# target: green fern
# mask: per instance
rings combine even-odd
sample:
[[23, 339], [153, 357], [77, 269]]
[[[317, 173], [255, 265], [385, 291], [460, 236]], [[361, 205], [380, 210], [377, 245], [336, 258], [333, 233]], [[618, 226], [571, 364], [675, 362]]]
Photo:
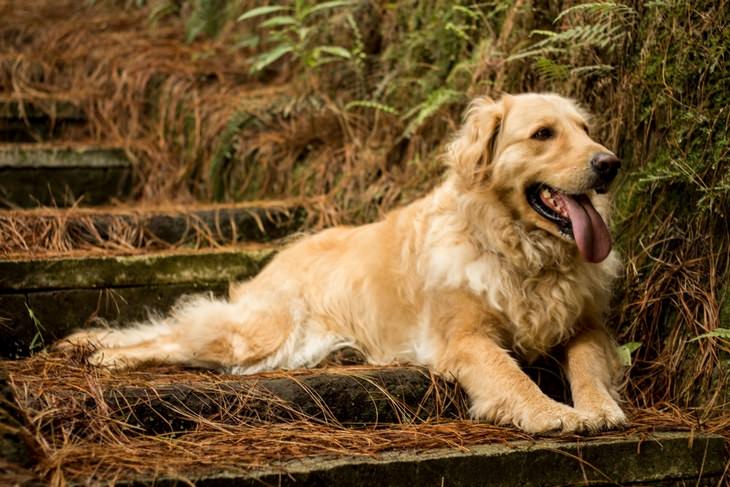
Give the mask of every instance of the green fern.
[[576, 59], [592, 59], [592, 56], [577, 56], [576, 52], [590, 52], [597, 49], [610, 53], [617, 49], [629, 31], [628, 24], [634, 22], [637, 12], [629, 6], [612, 2], [592, 2], [572, 6], [562, 11], [555, 19], [554, 23], [568, 24], [562, 31], [542, 30], [533, 30], [529, 36], [542, 38], [508, 57], [506, 61], [511, 62], [524, 59], [532, 59], [536, 70], [542, 79], [551, 82], [564, 81], [572, 77], [577, 78], [605, 74], [614, 68], [608, 64], [580, 65], [573, 64]]
[[551, 81], [562, 81], [567, 79], [570, 75], [571, 71], [569, 66], [554, 61], [546, 57], [539, 57], [535, 62], [535, 66], [541, 77], [546, 80]]
[[209, 177], [212, 196], [215, 201], [221, 201], [224, 199], [226, 186], [225, 169], [226, 163], [233, 157], [233, 144], [236, 134], [247, 127], [255, 124], [259, 122], [258, 118], [254, 115], [247, 111], [237, 111], [231, 118], [226, 125], [219, 139], [218, 145], [211, 159], [209, 173]]
[[186, 38], [188, 42], [192, 42], [202, 34], [211, 37], [217, 36], [221, 29], [227, 17], [228, 0], [195, 0], [193, 10], [189, 18], [186, 23]]
[[292, 56], [306, 69], [314, 69], [329, 63], [353, 59], [353, 52], [341, 46], [327, 45], [316, 45], [316, 33], [319, 22], [314, 18], [319, 14], [332, 10], [353, 5], [355, 0], [336, 0], [311, 4], [306, 0], [296, 0], [293, 5], [270, 5], [257, 7], [246, 12], [238, 17], [238, 21], [259, 20], [256, 26], [262, 33], [261, 38], [263, 42], [274, 44], [272, 48], [260, 54], [254, 58], [250, 69], [251, 73], [261, 72], [285, 56]]
[[627, 5], [613, 2], [590, 2], [572, 6], [564, 10], [554, 19], [554, 23], [556, 23], [565, 17], [575, 13], [587, 13], [592, 15], [611, 16], [618, 16], [625, 19], [637, 16], [637, 12], [632, 8]]
[[410, 120], [403, 134], [404, 137], [409, 137], [419, 129], [424, 123], [428, 119], [442, 108], [458, 101], [462, 101], [464, 96], [463, 92], [452, 90], [447, 88], [443, 88], [431, 92], [427, 99], [423, 102], [417, 105], [404, 115], [402, 119]]

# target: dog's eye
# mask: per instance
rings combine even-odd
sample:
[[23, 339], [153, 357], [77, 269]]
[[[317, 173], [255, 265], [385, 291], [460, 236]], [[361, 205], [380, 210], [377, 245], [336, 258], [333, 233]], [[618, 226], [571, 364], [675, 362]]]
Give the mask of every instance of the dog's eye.
[[545, 140], [550, 139], [553, 135], [553, 131], [549, 128], [544, 127], [537, 130], [537, 131], [532, 134], [531, 138], [537, 140]]
[[583, 124], [585, 125], [582, 125], [582, 127], [586, 134], [590, 135], [590, 131], [587, 125]]

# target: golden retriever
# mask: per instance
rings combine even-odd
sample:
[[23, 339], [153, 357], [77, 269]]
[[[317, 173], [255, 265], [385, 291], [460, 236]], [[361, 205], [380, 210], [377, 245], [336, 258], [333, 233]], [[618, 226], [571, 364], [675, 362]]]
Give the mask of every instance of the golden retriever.
[[[378, 222], [356, 227], [335, 227], [302, 239], [279, 253], [255, 278], [232, 286], [228, 300], [202, 296], [180, 302], [169, 316], [123, 329], [95, 329], [77, 332], [66, 339], [65, 345], [96, 344], [90, 363], [111, 368], [130, 367], [150, 361], [229, 370], [247, 375], [267, 369], [313, 367], [334, 350], [349, 345], [360, 349], [372, 364], [403, 362], [423, 365], [460, 383], [470, 397], [474, 417], [502, 424], [513, 424], [527, 432], [590, 431], [620, 426], [627, 420], [618, 403], [616, 380], [620, 371], [613, 343], [601, 323], [608, 306], [610, 284], [619, 266], [606, 224], [609, 216], [609, 187], [619, 168], [620, 160], [588, 134], [586, 114], [572, 101], [554, 94], [524, 94], [473, 100], [466, 114], [464, 125], [447, 148], [446, 159], [450, 169], [443, 183], [423, 198], [390, 213]], [[549, 399], [521, 369], [517, 360], [528, 362], [560, 346], [564, 349], [564, 367], [571, 386], [573, 407]]]

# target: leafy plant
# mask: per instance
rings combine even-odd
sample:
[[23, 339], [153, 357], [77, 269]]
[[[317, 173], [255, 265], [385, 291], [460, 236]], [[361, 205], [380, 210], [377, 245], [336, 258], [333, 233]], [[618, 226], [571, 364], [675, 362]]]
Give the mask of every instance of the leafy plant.
[[[188, 42], [191, 42], [203, 34], [209, 37], [215, 37], [220, 31], [227, 18], [227, 11], [230, 6], [228, 0], [195, 0], [193, 3], [193, 10], [189, 18], [186, 23], [186, 37]], [[167, 8], [174, 8], [174, 5]]]
[[257, 28], [264, 31], [263, 40], [255, 36], [253, 42], [274, 44], [271, 48], [255, 57], [250, 69], [252, 73], [260, 72], [284, 56], [289, 55], [300, 62], [306, 69], [313, 69], [325, 64], [333, 62], [353, 59], [353, 53], [344, 47], [333, 45], [318, 45], [317, 40], [316, 18], [318, 14], [352, 5], [354, 0], [335, 0], [319, 3], [311, 3], [306, 0], [295, 0], [293, 5], [269, 5], [254, 8], [241, 15], [237, 20], [242, 21], [257, 18], [268, 17], [259, 22]]
[[634, 9], [626, 5], [614, 2], [593, 2], [571, 6], [559, 13], [554, 20], [555, 24], [562, 24], [563, 29], [549, 30], [537, 29], [530, 32], [530, 37], [539, 36], [543, 38], [507, 57], [508, 62], [528, 58], [534, 59], [534, 66], [542, 79], [551, 82], [568, 80], [571, 76], [582, 77], [597, 74], [604, 74], [614, 69], [612, 65], [603, 63], [588, 65], [587, 60], [593, 59], [592, 52], [599, 50], [610, 52], [617, 50], [623, 40], [632, 29], [627, 28], [636, 21], [637, 13]]
[[632, 353], [639, 349], [642, 345], [641, 342], [628, 342], [617, 347], [617, 351], [622, 365], [628, 367], [632, 365]]
[[472, 56], [485, 32], [489, 30], [487, 19], [480, 5], [460, 2], [435, 1], [431, 2], [403, 2], [403, 6], [398, 6], [395, 14], [396, 24], [395, 29], [404, 31], [399, 42], [391, 44], [383, 55], [383, 60], [387, 64], [391, 77], [384, 81], [383, 98], [388, 105], [396, 107], [405, 114], [401, 117], [406, 127], [401, 136], [408, 138], [420, 130], [437, 113], [446, 107], [465, 100], [465, 92], [472, 78], [472, 69], [479, 61], [478, 56]]

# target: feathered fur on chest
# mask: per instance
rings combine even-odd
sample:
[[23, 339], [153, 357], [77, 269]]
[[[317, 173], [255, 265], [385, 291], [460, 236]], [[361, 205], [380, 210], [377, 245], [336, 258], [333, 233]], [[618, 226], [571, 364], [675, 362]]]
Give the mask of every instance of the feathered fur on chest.
[[530, 232], [506, 218], [493, 218], [485, 231], [476, 232], [465, 227], [457, 213], [444, 212], [430, 217], [418, 268], [425, 278], [426, 287], [438, 292], [439, 289], [460, 289], [477, 295], [483, 300], [486, 314], [499, 322], [493, 324], [505, 340], [504, 346], [514, 350], [529, 360], [544, 353], [572, 336], [585, 320], [600, 318], [607, 306], [610, 293], [609, 286], [620, 262], [614, 252], [600, 264], [588, 263], [581, 259], [576, 250], [538, 230]]

